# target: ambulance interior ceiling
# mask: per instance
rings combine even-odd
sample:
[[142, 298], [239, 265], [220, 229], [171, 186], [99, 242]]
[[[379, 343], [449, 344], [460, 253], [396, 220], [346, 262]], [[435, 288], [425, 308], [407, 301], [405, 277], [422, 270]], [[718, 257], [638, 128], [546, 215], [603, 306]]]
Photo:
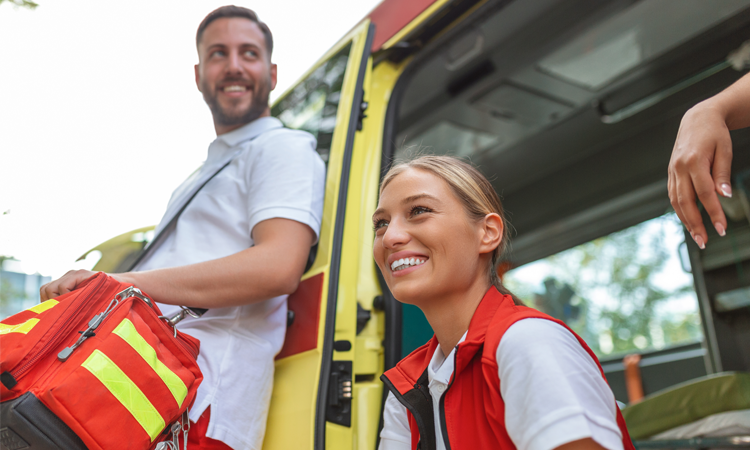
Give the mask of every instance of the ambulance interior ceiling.
[[[395, 138], [397, 158], [418, 146], [425, 152], [469, 157], [492, 181], [502, 198], [516, 232], [511, 259], [519, 265], [664, 213], [669, 207], [666, 191], [666, 170], [680, 120], [687, 108], [719, 91], [746, 73], [726, 66], [728, 55], [750, 39], [750, 0], [662, 0], [658, 1], [536, 0], [508, 2], [490, 14], [481, 14], [430, 42], [415, 60], [399, 105]], [[748, 148], [750, 132], [733, 132], [735, 147]], [[734, 167], [748, 167], [749, 151], [735, 153]], [[648, 98], [660, 100], [648, 107], [639, 109], [637, 102]]]

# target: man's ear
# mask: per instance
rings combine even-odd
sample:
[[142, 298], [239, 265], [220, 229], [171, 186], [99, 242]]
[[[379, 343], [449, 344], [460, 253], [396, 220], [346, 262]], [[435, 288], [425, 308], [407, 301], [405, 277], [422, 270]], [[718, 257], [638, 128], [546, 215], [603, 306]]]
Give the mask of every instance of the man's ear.
[[277, 65], [275, 64], [271, 64], [270, 70], [271, 84], [271, 90], [274, 90], [276, 86], [277, 82]]
[[195, 79], [196, 85], [199, 91], [202, 92], [201, 90], [200, 75], [200, 64], [195, 64], [194, 68], [195, 74]]
[[480, 253], [490, 253], [496, 249], [502, 242], [504, 231], [504, 225], [502, 220], [498, 214], [494, 213], [488, 213], [480, 223], [481, 231]]

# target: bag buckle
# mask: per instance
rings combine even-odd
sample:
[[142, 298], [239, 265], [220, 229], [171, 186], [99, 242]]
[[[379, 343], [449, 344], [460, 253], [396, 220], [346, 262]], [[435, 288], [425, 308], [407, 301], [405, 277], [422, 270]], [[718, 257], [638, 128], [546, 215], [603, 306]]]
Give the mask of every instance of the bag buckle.
[[171, 425], [170, 429], [171, 439], [161, 442], [156, 445], [155, 450], [180, 450], [180, 432], [182, 431], [184, 447], [184, 450], [187, 450], [188, 433], [190, 426], [188, 409], [186, 409], [177, 420]]
[[177, 337], [177, 330], [176, 325], [188, 316], [195, 318], [199, 318], [201, 316], [196, 313], [190, 309], [180, 305], [180, 311], [179, 311], [170, 317], [168, 316], [159, 316], [160, 319], [166, 320], [169, 325], [174, 329], [174, 336]]
[[150, 307], [154, 306], [151, 299], [147, 295], [143, 294], [141, 290], [133, 286], [131, 286], [116, 294], [115, 298], [118, 302], [131, 297], [135, 297], [140, 299], [147, 303]]

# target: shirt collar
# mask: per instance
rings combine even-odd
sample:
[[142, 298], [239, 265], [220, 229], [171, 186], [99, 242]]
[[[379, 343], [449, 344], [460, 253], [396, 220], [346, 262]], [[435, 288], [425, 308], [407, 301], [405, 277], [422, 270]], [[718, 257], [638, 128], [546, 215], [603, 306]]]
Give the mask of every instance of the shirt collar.
[[270, 117], [262, 117], [239, 128], [227, 133], [218, 136], [209, 146], [207, 157], [202, 170], [209, 170], [222, 163], [238, 151], [237, 146], [254, 138], [266, 131], [283, 127], [282, 122], [276, 118]]
[[269, 116], [259, 118], [239, 128], [224, 134], [218, 136], [217, 139], [223, 141], [228, 147], [233, 147], [241, 143], [252, 139], [264, 132], [269, 130], [283, 127], [282, 121], [274, 117]]
[[[450, 378], [454, 371], [454, 365], [453, 361], [456, 348], [454, 347], [448, 356], [444, 356], [440, 346], [438, 346], [435, 351], [428, 366], [428, 378], [430, 388], [435, 382], [439, 382], [445, 385], [449, 384]], [[468, 333], [468, 329], [463, 335], [457, 345], [465, 341]]]

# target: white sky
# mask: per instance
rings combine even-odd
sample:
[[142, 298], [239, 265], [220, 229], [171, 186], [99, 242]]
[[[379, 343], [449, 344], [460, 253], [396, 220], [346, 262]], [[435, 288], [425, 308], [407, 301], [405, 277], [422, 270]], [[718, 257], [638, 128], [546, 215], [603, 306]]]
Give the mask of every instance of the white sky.
[[[112, 237], [133, 229], [154, 224], [160, 219], [172, 190], [203, 161], [208, 145], [215, 137], [210, 113], [195, 85], [193, 67], [197, 60], [194, 39], [197, 26], [208, 12], [227, 3], [223, 1], [128, 1], [75, 0], [68, 2], [38, 0], [41, 6], [32, 11], [0, 3], [0, 254], [19, 258], [23, 271], [57, 277], [73, 267], [73, 262], [87, 250]], [[234, 3], [254, 9], [274, 32], [274, 60], [278, 65], [277, 96], [284, 91], [381, 0], [376, 0], [255, 0]]]

